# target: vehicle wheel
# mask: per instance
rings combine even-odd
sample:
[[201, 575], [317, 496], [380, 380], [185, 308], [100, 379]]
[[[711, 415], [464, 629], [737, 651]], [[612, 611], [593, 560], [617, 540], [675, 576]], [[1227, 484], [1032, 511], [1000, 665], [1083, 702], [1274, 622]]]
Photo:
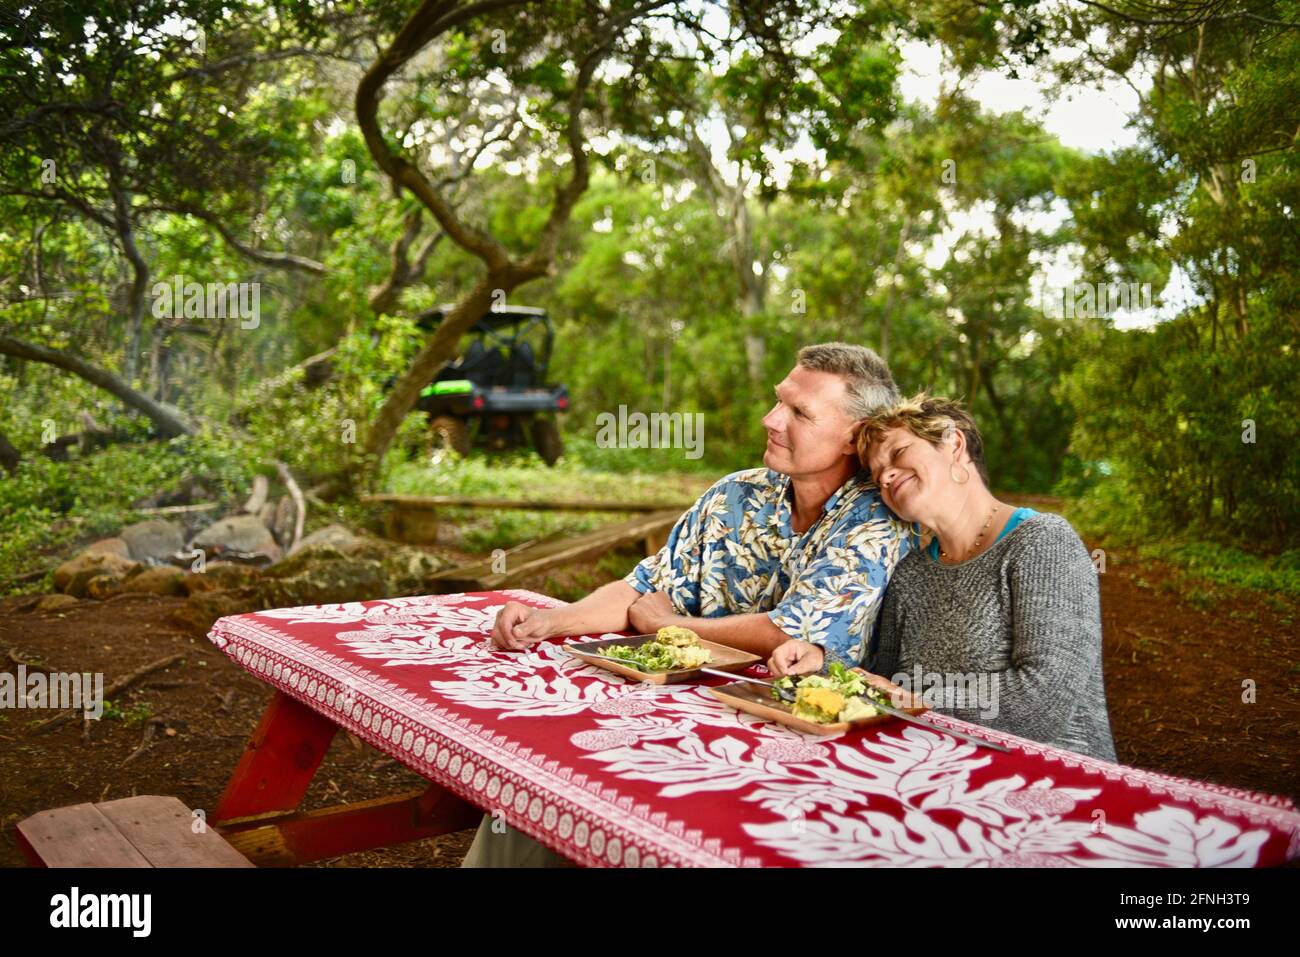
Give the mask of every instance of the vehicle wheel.
[[462, 419], [451, 416], [437, 416], [430, 420], [429, 427], [434, 440], [435, 449], [449, 449], [463, 456], [469, 453], [469, 436], [466, 422]]
[[532, 434], [534, 446], [545, 463], [549, 466], [553, 466], [563, 453], [563, 444], [557, 422], [553, 416], [538, 416], [532, 424]]

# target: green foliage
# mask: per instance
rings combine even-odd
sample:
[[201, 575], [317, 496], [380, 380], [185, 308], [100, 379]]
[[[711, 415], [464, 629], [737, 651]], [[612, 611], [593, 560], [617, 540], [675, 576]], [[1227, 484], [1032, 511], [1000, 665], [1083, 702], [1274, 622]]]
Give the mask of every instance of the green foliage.
[[[630, 30], [587, 94], [592, 176], [560, 241], [555, 270], [511, 298], [550, 309], [558, 331], [550, 378], [569, 387], [565, 458], [549, 470], [532, 453], [429, 460], [423, 416], [409, 416], [382, 469], [392, 491], [509, 496], [689, 498], [712, 477], [758, 464], [771, 389], [806, 343], [840, 338], [879, 349], [906, 393], [922, 388], [966, 398], [982, 428], [996, 488], [1077, 496], [1079, 519], [1114, 541], [1150, 545], [1178, 532], [1247, 552], [1296, 549], [1300, 515], [1298, 351], [1300, 160], [1295, 150], [1300, 34], [1240, 16], [1201, 31], [1143, 24], [1102, 10], [1002, 0], [971, 10], [947, 0], [907, 4], [674, 4], [653, 29]], [[190, 473], [216, 474], [227, 495], [243, 494], [251, 475], [283, 459], [306, 486], [348, 465], [393, 377], [404, 372], [424, 339], [408, 317], [463, 295], [480, 276], [481, 262], [443, 236], [385, 317], [370, 307], [416, 199], [377, 170], [355, 124], [355, 78], [331, 57], [282, 56], [291, 47], [369, 54], [370, 37], [391, 39], [417, 4], [300, 5], [151, 0], [85, 11], [60, 3], [3, 26], [0, 91], [17, 112], [0, 133], [1, 331], [75, 353], [114, 373], [136, 367], [135, 385], [207, 422], [197, 438], [146, 445], [147, 427], [86, 382], [34, 363], [0, 358], [0, 429], [25, 456], [16, 473], [0, 477], [0, 581], [47, 566], [56, 554], [131, 519], [131, 502]], [[571, 168], [565, 134], [576, 57], [596, 41], [590, 5], [550, 2], [488, 13], [449, 32], [399, 79], [383, 106], [383, 130], [434, 178], [454, 172], [441, 149], [471, 145], [513, 115], [527, 119], [447, 186], [459, 216], [518, 256], [534, 247]], [[902, 100], [900, 45], [910, 38], [939, 42], [963, 80], [983, 68], [1044, 67], [1065, 87], [1147, 69], [1155, 80], [1140, 96], [1136, 145], [1104, 155], [1066, 149], [1026, 114], [989, 115], [955, 83], [932, 109]], [[1193, 303], [1152, 330], [1117, 331], [1109, 318], [1050, 319], [1032, 301], [1043, 257], [1070, 252], [1085, 282], [1179, 283]], [[132, 270], [121, 224], [106, 215], [120, 198], [151, 281], [260, 282], [263, 299], [258, 329], [219, 319], [130, 318]], [[597, 417], [620, 409], [704, 415], [704, 454], [596, 447]], [[483, 551], [604, 519], [516, 512], [495, 521], [454, 514], [465, 545]], [[65, 464], [43, 459], [41, 444], [79, 429], [83, 413], [135, 440]], [[320, 263], [322, 271], [284, 270], [241, 254], [217, 229], [264, 254], [287, 250]], [[331, 382], [309, 389], [294, 364], [336, 347]], [[686, 128], [708, 138], [723, 184], [711, 182]], [[369, 521], [365, 508], [346, 502], [327, 514]], [[426, 212], [407, 264], [436, 228]], [[721, 34], [683, 33], [697, 16]], [[1295, 19], [1292, 2], [1269, 6], [1270, 16]], [[56, 182], [40, 181], [43, 160], [55, 161]], [[975, 217], [991, 229], [948, 232]], [[948, 257], [929, 255], [943, 236]]]
[[1249, 337], [1223, 340], [1216, 352], [1198, 349], [1193, 316], [1184, 316], [1147, 331], [1103, 331], [1090, 338], [1092, 353], [1064, 381], [1061, 392], [1075, 415], [1072, 448], [1081, 457], [1109, 461], [1116, 469], [1107, 492], [1117, 510], [1126, 514], [1120, 524], [1160, 537], [1189, 528], [1198, 537], [1236, 541], [1257, 548], [1294, 548], [1300, 541], [1300, 458], [1294, 454], [1300, 435], [1294, 411], [1300, 404], [1300, 382], [1294, 374], [1300, 339], [1292, 322], [1274, 317], [1264, 308], [1256, 312]]
[[1300, 549], [1291, 549], [1273, 556], [1259, 556], [1234, 548], [1206, 542], [1156, 542], [1139, 547], [1139, 557], [1159, 560], [1184, 568], [1189, 575], [1218, 585], [1249, 589], [1300, 598]]
[[116, 445], [86, 457], [59, 463], [39, 456], [25, 458], [16, 471], [0, 482], [0, 589], [13, 590], [15, 578], [47, 567], [63, 558], [76, 544], [114, 534], [121, 526], [142, 517], [132, 511], [131, 504], [144, 496], [175, 485], [188, 475], [202, 476], [232, 501], [246, 491], [251, 472], [243, 456], [229, 440], [211, 434], [150, 443]]
[[[385, 396], [388, 380], [401, 372], [418, 347], [420, 338], [412, 320], [405, 317], [380, 317], [371, 331], [356, 331], [343, 336], [332, 359], [333, 374], [327, 388], [309, 388], [304, 384], [302, 369], [295, 369], [273, 381], [273, 387], [253, 393], [239, 403], [250, 439], [243, 444], [242, 452], [252, 463], [282, 459], [300, 481], [310, 484], [342, 471], [358, 450], [366, 425]], [[424, 416], [415, 414], [407, 419], [398, 438], [401, 443], [417, 443], [424, 430]]]

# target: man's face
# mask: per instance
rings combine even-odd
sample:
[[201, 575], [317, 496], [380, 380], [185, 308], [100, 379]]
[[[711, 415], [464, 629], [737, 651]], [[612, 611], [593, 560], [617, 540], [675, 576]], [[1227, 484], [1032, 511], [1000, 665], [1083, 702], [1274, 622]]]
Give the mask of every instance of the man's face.
[[846, 414], [847, 387], [844, 379], [838, 375], [797, 366], [775, 388], [777, 402], [762, 421], [768, 437], [763, 464], [776, 471], [796, 477], [812, 475], [839, 467], [845, 455], [855, 455], [852, 441], [855, 422]]

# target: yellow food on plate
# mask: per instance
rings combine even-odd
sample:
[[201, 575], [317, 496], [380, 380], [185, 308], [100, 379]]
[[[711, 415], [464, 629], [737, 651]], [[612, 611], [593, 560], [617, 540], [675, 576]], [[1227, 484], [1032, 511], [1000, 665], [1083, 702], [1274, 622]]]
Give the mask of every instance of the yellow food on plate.
[[828, 688], [801, 686], [796, 690], [796, 700], [793, 706], [793, 713], [797, 716], [823, 723], [831, 723], [837, 719], [846, 702], [844, 696], [837, 691]]
[[656, 640], [661, 644], [680, 648], [699, 644], [700, 638], [693, 630], [679, 626], [666, 626], [657, 630]]
[[696, 668], [709, 663], [711, 659], [710, 650], [698, 645], [682, 646], [673, 648], [673, 655], [677, 669], [687, 669]]

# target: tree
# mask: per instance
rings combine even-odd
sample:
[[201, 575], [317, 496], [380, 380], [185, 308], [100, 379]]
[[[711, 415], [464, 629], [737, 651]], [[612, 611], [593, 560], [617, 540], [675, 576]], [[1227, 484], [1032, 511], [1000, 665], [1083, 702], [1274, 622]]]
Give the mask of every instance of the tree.
[[[321, 265], [304, 257], [268, 250], [241, 238], [234, 223], [251, 219], [255, 189], [284, 140], [239, 116], [262, 68], [308, 53], [320, 24], [306, 17], [308, 28], [271, 6], [215, 0], [136, 0], [87, 10], [73, 2], [50, 3], [25, 12], [10, 8], [0, 23], [0, 95], [13, 112], [0, 127], [0, 194], [21, 199], [20, 215], [30, 219], [71, 214], [102, 231], [122, 258], [129, 275], [124, 304], [121, 370], [128, 386], [138, 378], [149, 309], [151, 224], [166, 215], [196, 216], [241, 254], [262, 265], [319, 272]], [[158, 394], [159, 355], [167, 324], [162, 322], [152, 350], [150, 391]]]
[[[656, 102], [644, 93], [655, 63], [683, 57], [703, 61], [720, 54], [717, 37], [703, 25], [709, 12], [731, 15], [729, 6], [657, 0], [612, 3], [602, 8], [580, 3], [530, 3], [519, 0], [494, 0], [465, 4], [427, 0], [408, 19], [359, 83], [355, 102], [358, 120], [371, 156], [399, 189], [409, 191], [428, 211], [454, 244], [480, 261], [482, 271], [396, 383], [368, 431], [363, 454], [351, 479], [374, 473], [423, 386], [451, 356], [460, 337], [491, 305], [503, 303], [514, 289], [550, 273], [564, 229], [590, 178], [590, 146], [586, 130], [588, 113], [594, 113], [606, 129], [638, 120], [635, 115]], [[525, 243], [511, 250], [483, 224], [471, 223], [450, 204], [445, 190], [408, 150], [395, 148], [380, 126], [379, 108], [384, 87], [393, 76], [424, 53], [441, 79], [440, 91], [451, 103], [476, 104], [475, 95], [503, 80], [536, 133], [533, 144], [547, 166], [545, 178], [554, 180], [552, 199]], [[821, 8], [785, 2], [753, 2], [734, 5], [735, 21], [741, 25], [733, 38], [762, 50], [776, 50], [789, 23], [814, 23]], [[649, 29], [655, 19], [683, 27], [694, 42], [685, 50], [673, 35]], [[486, 115], [484, 124], [501, 120], [500, 106]], [[600, 71], [606, 61], [619, 63], [619, 70]], [[445, 117], [449, 102], [439, 104]]]

